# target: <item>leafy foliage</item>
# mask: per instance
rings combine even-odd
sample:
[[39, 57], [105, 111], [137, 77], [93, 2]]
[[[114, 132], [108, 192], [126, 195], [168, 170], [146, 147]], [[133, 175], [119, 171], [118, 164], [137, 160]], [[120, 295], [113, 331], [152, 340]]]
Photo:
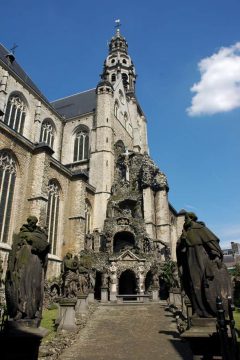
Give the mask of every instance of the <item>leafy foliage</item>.
[[168, 288], [174, 287], [177, 286], [177, 281], [176, 277], [177, 269], [177, 263], [171, 260], [166, 261], [161, 267], [161, 277], [165, 282]]

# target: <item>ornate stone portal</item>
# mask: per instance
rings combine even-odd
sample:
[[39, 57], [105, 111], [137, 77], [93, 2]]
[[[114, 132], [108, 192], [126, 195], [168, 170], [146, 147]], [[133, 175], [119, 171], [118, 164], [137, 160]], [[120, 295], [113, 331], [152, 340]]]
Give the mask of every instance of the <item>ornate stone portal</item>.
[[[150, 292], [154, 289], [159, 291], [159, 280], [161, 264], [170, 257], [169, 214], [167, 199], [168, 186], [166, 177], [153, 162], [148, 155], [128, 151], [121, 140], [115, 144], [115, 166], [114, 181], [112, 186], [111, 195], [108, 201], [104, 228], [100, 238], [100, 252], [97, 259], [89, 244], [89, 239], [93, 238], [94, 234], [86, 235], [85, 253], [92, 253], [93, 265], [102, 275], [101, 284], [102, 289], [108, 288], [110, 301], [115, 301], [118, 295], [145, 294]], [[146, 220], [148, 213], [154, 214], [152, 221], [146, 224]], [[151, 205], [148, 194], [154, 199], [155, 203]], [[159, 199], [161, 199], [161, 203], [159, 207]]]

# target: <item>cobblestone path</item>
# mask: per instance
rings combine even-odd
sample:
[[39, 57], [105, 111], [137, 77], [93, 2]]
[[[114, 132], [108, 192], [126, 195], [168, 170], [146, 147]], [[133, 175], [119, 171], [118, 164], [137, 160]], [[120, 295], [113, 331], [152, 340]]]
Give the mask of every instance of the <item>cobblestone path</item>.
[[78, 334], [77, 341], [61, 355], [60, 360], [159, 360], [177, 360], [181, 359], [188, 360], [192, 360], [192, 356], [187, 344], [181, 341], [176, 330], [176, 324], [171, 314], [164, 311], [160, 304], [140, 305], [130, 305], [109, 305], [105, 306], [101, 305], [92, 316], [85, 328]]

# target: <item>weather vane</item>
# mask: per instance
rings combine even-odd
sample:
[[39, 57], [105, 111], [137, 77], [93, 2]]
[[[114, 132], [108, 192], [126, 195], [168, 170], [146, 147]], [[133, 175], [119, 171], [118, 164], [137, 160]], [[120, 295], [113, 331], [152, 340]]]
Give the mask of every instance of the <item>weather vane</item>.
[[14, 43], [12, 48], [10, 49], [13, 55], [14, 53], [15, 55], [15, 51], [18, 46], [18, 45]]
[[117, 31], [121, 30], [119, 29], [121, 25], [120, 19], [116, 19], [118, 20], [115, 20], [115, 25], [116, 23], [115, 27], [117, 30]]

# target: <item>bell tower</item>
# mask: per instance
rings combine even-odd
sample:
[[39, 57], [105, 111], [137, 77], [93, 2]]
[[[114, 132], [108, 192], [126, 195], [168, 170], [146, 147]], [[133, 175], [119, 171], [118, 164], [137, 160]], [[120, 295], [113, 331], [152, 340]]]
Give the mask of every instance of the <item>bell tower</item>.
[[128, 54], [128, 44], [126, 40], [120, 33], [120, 21], [116, 20], [117, 25], [115, 34], [112, 38], [109, 44], [109, 53], [104, 63], [103, 74], [102, 72], [101, 78], [110, 82], [114, 86], [121, 79], [122, 79], [125, 91], [125, 93], [130, 95], [135, 93], [135, 88], [136, 76], [135, 68], [130, 56]]

